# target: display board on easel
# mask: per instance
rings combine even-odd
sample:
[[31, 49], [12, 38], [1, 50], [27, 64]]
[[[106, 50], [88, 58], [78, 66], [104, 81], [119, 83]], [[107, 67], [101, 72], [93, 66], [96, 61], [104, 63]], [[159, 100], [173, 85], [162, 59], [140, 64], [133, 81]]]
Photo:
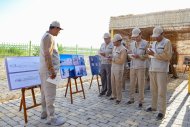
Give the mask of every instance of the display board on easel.
[[39, 71], [38, 73], [40, 62], [39, 57], [8, 57], [4, 59], [6, 60], [5, 61], [7, 76], [9, 88], [10, 90], [14, 90], [24, 88], [30, 87], [41, 84], [40, 76], [39, 75]]
[[99, 75], [100, 73], [101, 60], [99, 55], [94, 55], [96, 56], [89, 56], [89, 59], [91, 71], [92, 75]]
[[76, 55], [64, 54], [60, 54], [60, 72], [61, 76], [63, 79], [68, 78], [80, 77], [88, 75], [87, 74], [87, 73], [84, 60], [84, 56], [82, 55]]
[[[72, 102], [73, 104], [73, 96], [71, 95], [82, 92], [83, 94], [84, 99], [85, 99], [85, 95], [83, 85], [82, 78], [80, 77], [88, 75], [87, 74], [87, 73], [85, 65], [84, 56], [82, 55], [76, 55], [64, 54], [60, 54], [60, 72], [61, 76], [63, 79], [68, 78], [68, 81], [66, 86], [65, 97], [66, 97], [68, 89], [69, 87], [70, 89], [71, 104]], [[75, 83], [76, 90], [74, 93], [72, 90], [72, 86], [71, 79], [73, 79]], [[81, 84], [81, 90], [78, 90], [78, 85], [76, 80], [79, 79]]]
[[101, 64], [101, 60], [99, 55], [94, 55], [96, 56], [89, 56], [89, 61], [91, 70], [92, 76], [89, 88], [90, 90], [94, 76], [96, 76], [96, 78], [98, 85], [98, 89], [100, 93], [100, 88], [101, 84], [100, 86], [99, 81], [100, 70]]
[[[6, 69], [8, 82], [9, 88], [11, 90], [21, 89], [22, 96], [21, 99], [20, 104], [20, 108], [19, 110], [20, 112], [23, 107], [24, 113], [24, 118], [26, 124], [28, 122], [27, 117], [27, 110], [35, 107], [41, 105], [36, 103], [35, 93], [34, 92], [34, 88], [38, 88], [36, 87], [40, 86], [41, 82], [39, 74], [39, 69], [40, 61], [39, 57], [33, 57], [27, 56], [29, 57], [7, 57], [5, 60]], [[26, 106], [25, 95], [25, 91], [27, 90], [31, 90], [32, 93], [33, 105], [28, 107]]]

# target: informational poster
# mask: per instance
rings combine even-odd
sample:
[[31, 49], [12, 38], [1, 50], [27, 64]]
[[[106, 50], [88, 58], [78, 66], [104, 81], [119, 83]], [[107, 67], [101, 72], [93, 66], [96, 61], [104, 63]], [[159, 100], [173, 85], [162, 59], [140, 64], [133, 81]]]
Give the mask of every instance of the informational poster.
[[101, 66], [100, 56], [96, 55], [94, 56], [89, 56], [89, 59], [91, 70], [92, 75], [96, 75], [100, 74], [100, 64]]
[[39, 57], [7, 57], [5, 60], [5, 61], [7, 76], [9, 87], [10, 90], [14, 90], [18, 89], [25, 88], [41, 84], [41, 82], [39, 74], [39, 68], [40, 62]]
[[79, 77], [82, 76], [86, 76], [87, 74], [85, 65], [77, 65], [79, 66], [75, 66], [75, 75]]
[[7, 64], [6, 64], [8, 68], [7, 68], [9, 73], [20, 72], [27, 71], [38, 70], [39, 68], [39, 57], [8, 57], [6, 58]]
[[86, 76], [87, 74], [85, 65], [84, 56], [82, 55], [76, 55], [64, 54], [60, 54], [60, 72], [61, 76], [63, 79], [68, 78], [79, 77]]

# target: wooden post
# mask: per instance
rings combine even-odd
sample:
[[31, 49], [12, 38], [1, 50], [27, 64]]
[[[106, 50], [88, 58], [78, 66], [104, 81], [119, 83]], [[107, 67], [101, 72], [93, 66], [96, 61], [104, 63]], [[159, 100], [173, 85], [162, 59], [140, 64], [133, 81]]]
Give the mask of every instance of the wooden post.
[[[26, 124], [28, 122], [27, 115], [27, 110], [38, 106], [42, 104], [38, 104], [37, 105], [34, 91], [35, 90], [33, 89], [38, 87], [36, 86], [28, 88], [23, 88], [21, 89], [22, 95], [20, 103], [19, 111], [23, 110], [22, 109], [23, 106], [24, 115], [24, 119]], [[33, 105], [29, 107], [26, 106], [25, 93], [26, 90], [31, 90], [32, 94], [33, 101]]]
[[22, 93], [22, 101], [24, 113], [24, 119], [26, 124], [28, 122], [27, 118], [27, 114], [26, 109], [27, 111], [26, 107], [25, 96], [25, 88], [23, 88], [21, 89]]
[[69, 80], [70, 82], [69, 83], [70, 91], [71, 103], [72, 105], [73, 103], [73, 98], [72, 93], [73, 95], [72, 88], [71, 80]]
[[[98, 88], [100, 94], [100, 87], [101, 85], [99, 83], [99, 77], [98, 76], [100, 75], [96, 75], [96, 77]], [[89, 88], [90, 89], [92, 85], [92, 80], [93, 82], [94, 75], [92, 75], [92, 76]]]
[[85, 99], [85, 95], [83, 85], [82, 79], [83, 78], [79, 77], [80, 81], [83, 94], [84, 99]]
[[94, 76], [93, 74], [92, 76], [89, 88], [90, 90], [91, 87]]
[[[73, 104], [73, 94], [74, 94], [78, 93], [83, 92], [83, 96], [85, 100], [85, 94], [83, 86], [82, 78], [80, 77], [75, 77], [73, 78], [72, 79], [74, 79], [75, 83], [76, 90], [74, 93], [72, 90], [72, 86], [71, 79], [72, 78], [68, 78], [68, 80], [65, 93], [65, 97], [66, 97], [68, 89], [68, 86], [70, 88], [70, 92], [71, 104]], [[79, 78], [80, 80], [81, 86], [81, 90], [78, 90], [78, 85], [76, 79]]]
[[65, 97], [66, 97], [68, 89], [69, 84], [70, 82], [70, 78], [68, 78], [67, 85], [66, 86]]
[[99, 94], [100, 92], [100, 86], [98, 76], [97, 74], [96, 77], [98, 86]]

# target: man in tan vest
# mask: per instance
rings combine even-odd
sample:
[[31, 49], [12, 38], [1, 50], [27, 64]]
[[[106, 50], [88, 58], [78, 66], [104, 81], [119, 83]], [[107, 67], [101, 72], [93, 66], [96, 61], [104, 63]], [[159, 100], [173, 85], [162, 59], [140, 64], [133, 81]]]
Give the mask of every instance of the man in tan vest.
[[112, 61], [111, 72], [111, 79], [112, 91], [112, 95], [110, 99], [111, 100], [117, 99], [116, 100], [116, 104], [119, 104], [122, 98], [122, 88], [123, 74], [126, 58], [127, 53], [125, 47], [121, 44], [122, 38], [120, 34], [115, 34], [113, 39], [112, 41], [114, 45], [114, 49], [113, 49], [111, 61]]
[[148, 42], [141, 38], [142, 34], [140, 29], [138, 28], [134, 28], [132, 31], [132, 38], [133, 38], [136, 40], [132, 42], [130, 46], [130, 51], [132, 52], [131, 57], [130, 75], [130, 99], [127, 103], [127, 104], [131, 104], [134, 103], [134, 99], [136, 86], [136, 82], [138, 85], [138, 90], [139, 94], [138, 96], [139, 108], [142, 108], [144, 100], [144, 96], [145, 78], [145, 74], [147, 63], [146, 64], [146, 60], [148, 57], [148, 53], [147, 55], [146, 51], [148, 47]]
[[103, 37], [104, 39], [104, 44], [103, 42], [100, 48], [99, 53], [99, 54], [101, 57], [101, 62], [100, 73], [102, 85], [101, 93], [99, 94], [100, 98], [101, 96], [106, 94], [107, 97], [111, 96], [112, 91], [111, 86], [111, 61], [109, 60], [108, 59], [110, 55], [111, 57], [113, 48], [113, 43], [111, 42], [111, 38], [109, 33], [105, 33]]
[[158, 114], [156, 118], [158, 120], [160, 120], [164, 118], [166, 110], [166, 101], [167, 85], [168, 81], [167, 83], [169, 68], [169, 64], [172, 54], [172, 47], [170, 41], [163, 36], [163, 30], [162, 28], [158, 26], [153, 29], [153, 33], [152, 37], [155, 38], [156, 41], [151, 45], [151, 49], [148, 50], [148, 54], [149, 54], [151, 58], [149, 70], [150, 78], [150, 87], [152, 96], [152, 100], [151, 107], [147, 108], [147, 112], [154, 111], [158, 109]]
[[54, 113], [55, 109], [54, 108], [54, 104], [56, 93], [56, 85], [53, 84], [47, 81], [48, 78], [54, 79], [56, 77], [57, 73], [59, 70], [59, 63], [60, 63], [58, 51], [57, 46], [54, 40], [54, 36], [57, 36], [62, 28], [60, 27], [60, 23], [56, 21], [53, 21], [50, 25], [49, 30], [43, 35], [40, 46], [40, 69], [39, 69], [41, 81], [41, 100], [42, 108], [41, 119], [46, 119], [47, 117], [47, 124], [50, 125], [58, 126], [63, 124], [64, 123], [63, 119], [59, 118], [56, 118]]

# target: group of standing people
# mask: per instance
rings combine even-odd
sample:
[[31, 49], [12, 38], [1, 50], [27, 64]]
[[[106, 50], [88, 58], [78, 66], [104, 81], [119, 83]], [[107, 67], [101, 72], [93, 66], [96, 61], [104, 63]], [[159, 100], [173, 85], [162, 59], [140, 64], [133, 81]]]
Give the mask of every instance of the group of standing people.
[[170, 40], [166, 39], [163, 35], [163, 29], [159, 26], [153, 29], [152, 37], [155, 41], [150, 45], [146, 40], [142, 39], [142, 31], [138, 28], [134, 28], [132, 31], [131, 41], [130, 46], [126, 47], [122, 44], [122, 36], [119, 34], [115, 34], [112, 40], [109, 33], [104, 33], [104, 39], [105, 43], [102, 44], [99, 51], [99, 55], [101, 56], [101, 68], [100, 74], [102, 82], [102, 89], [99, 95], [100, 97], [104, 95], [108, 96], [110, 100], [116, 100], [116, 104], [120, 103], [122, 99], [122, 94], [123, 76], [125, 69], [124, 69], [128, 64], [126, 61], [129, 56], [130, 58], [130, 83], [129, 100], [126, 104], [131, 104], [135, 102], [135, 97], [136, 83], [138, 86], [138, 107], [141, 108], [143, 107], [144, 97], [144, 90], [146, 82], [147, 74], [146, 76], [147, 65], [149, 65], [150, 88], [152, 96], [152, 101], [151, 106], [146, 109], [147, 112], [154, 111], [158, 110], [158, 114], [156, 118], [159, 120], [163, 118], [165, 114], [166, 110], [166, 101], [167, 83], [167, 79], [169, 70], [169, 66], [172, 55], [172, 46]]
[[118, 34], [114, 35], [114, 37], [112, 41], [109, 33], [105, 33], [104, 35], [104, 39], [105, 43], [102, 44], [100, 48], [99, 53], [101, 57], [101, 67], [100, 72], [102, 84], [102, 89], [99, 96], [105, 95], [105, 93], [107, 97], [111, 96], [110, 100], [112, 100], [116, 99], [116, 103], [119, 104], [121, 100], [122, 96], [122, 93], [117, 91], [121, 91], [122, 90], [122, 86], [124, 67], [127, 55], [126, 49], [121, 43], [122, 39], [121, 35]]
[[[156, 119], [161, 119], [164, 117], [166, 110], [166, 103], [167, 81], [167, 75], [169, 71], [169, 65], [172, 54], [172, 47], [170, 41], [163, 36], [163, 29], [160, 27], [154, 27], [152, 37], [156, 39], [151, 45], [146, 41], [141, 38], [142, 34], [140, 28], [134, 28], [132, 31], [132, 35], [131, 37], [133, 40], [128, 48], [122, 45], [122, 36], [119, 34], [115, 34], [112, 40], [109, 33], [104, 33], [104, 39], [105, 43], [102, 44], [98, 54], [101, 56], [101, 72], [100, 72], [102, 84], [102, 88], [101, 92], [99, 96], [105, 95], [111, 98], [109, 100], [116, 100], [116, 104], [120, 103], [122, 99], [122, 90], [123, 80], [124, 68], [129, 65], [126, 63], [126, 59], [130, 56], [131, 60], [130, 65], [130, 100], [126, 103], [131, 105], [135, 101], [134, 97], [135, 89], [136, 84], [138, 84], [138, 89], [139, 93], [138, 100], [140, 109], [143, 105], [144, 97], [144, 90], [147, 64], [150, 60], [149, 70], [150, 82], [150, 87], [152, 95], [152, 101], [151, 106], [147, 108], [146, 112], [154, 111], [158, 109], [159, 112]], [[47, 124], [52, 125], [58, 126], [63, 124], [66, 122], [61, 118], [55, 117], [55, 111], [54, 104], [56, 93], [56, 85], [55, 85], [46, 81], [49, 78], [54, 79], [56, 76], [59, 70], [60, 63], [57, 45], [54, 40], [54, 36], [57, 36], [62, 29], [58, 21], [53, 21], [50, 25], [48, 31], [43, 35], [40, 46], [40, 67], [39, 71], [41, 80], [41, 100], [42, 108], [41, 119], [47, 119]]]

